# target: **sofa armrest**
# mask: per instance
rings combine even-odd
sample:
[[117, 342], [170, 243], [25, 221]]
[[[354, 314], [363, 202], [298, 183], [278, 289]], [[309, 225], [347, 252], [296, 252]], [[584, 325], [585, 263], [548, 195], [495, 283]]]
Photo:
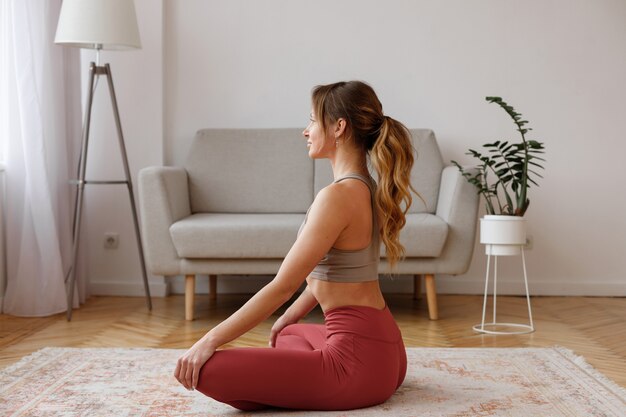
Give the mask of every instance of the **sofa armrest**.
[[139, 172], [138, 181], [139, 205], [141, 213], [141, 222], [146, 258], [148, 267], [152, 273], [162, 275], [175, 275], [180, 274], [180, 259], [173, 244], [169, 230], [170, 226], [175, 222], [191, 214], [187, 174], [183, 168], [173, 167], [146, 167]]
[[473, 252], [476, 231], [479, 196], [475, 187], [464, 178], [456, 166], [446, 166], [442, 172], [436, 214], [448, 223], [449, 230], [447, 240], [442, 253], [442, 261], [446, 263], [447, 274], [461, 274], [466, 272], [470, 265]]

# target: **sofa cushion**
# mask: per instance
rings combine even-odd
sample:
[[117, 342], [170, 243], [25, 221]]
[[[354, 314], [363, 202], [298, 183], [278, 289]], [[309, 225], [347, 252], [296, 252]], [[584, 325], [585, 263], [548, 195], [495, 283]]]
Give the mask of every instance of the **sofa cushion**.
[[[299, 227], [304, 219], [304, 214], [242, 214], [220, 213], [203, 213], [192, 215], [174, 223], [170, 228], [170, 233], [178, 255], [183, 258], [284, 258], [295, 241]], [[407, 222], [401, 233], [400, 240], [405, 247], [406, 257], [439, 257], [445, 243], [449, 227], [440, 217], [425, 213], [407, 214]], [[381, 245], [381, 256], [385, 256], [384, 245]]]
[[[413, 194], [413, 202], [409, 210], [410, 213], [435, 213], [438, 198], [439, 186], [441, 179], [441, 174], [444, 166], [442, 157], [433, 131], [429, 129], [410, 129], [413, 145], [416, 151], [416, 155], [411, 175], [411, 183], [422, 199]], [[333, 181], [332, 169], [330, 163], [327, 159], [320, 159], [315, 160], [314, 191], [316, 194], [323, 188]], [[370, 164], [370, 172], [374, 179], [378, 182], [378, 178], [374, 168]]]
[[[406, 217], [406, 223], [400, 234], [400, 242], [405, 248], [405, 255], [407, 258], [416, 257], [436, 257], [440, 255], [443, 249], [448, 233], [448, 226], [446, 222], [438, 216], [427, 213], [409, 213]], [[386, 257], [386, 252], [383, 244], [381, 250], [381, 256]]]
[[202, 213], [192, 215], [174, 223], [170, 228], [170, 233], [178, 255], [183, 258], [284, 258], [295, 241], [299, 227], [304, 220], [304, 214], [241, 214], [219, 213]]
[[417, 154], [411, 174], [411, 183], [416, 191], [418, 192], [426, 204], [418, 197], [413, 194], [413, 202], [408, 213], [429, 213], [434, 214], [436, 210], [441, 176], [444, 166], [443, 159], [436, 140], [434, 132], [429, 129], [411, 129], [413, 144]]
[[191, 210], [194, 213], [210, 212], [215, 213], [305, 213], [313, 200], [313, 161], [309, 158], [305, 140], [300, 129], [206, 129], [196, 132], [185, 167], [188, 175]]

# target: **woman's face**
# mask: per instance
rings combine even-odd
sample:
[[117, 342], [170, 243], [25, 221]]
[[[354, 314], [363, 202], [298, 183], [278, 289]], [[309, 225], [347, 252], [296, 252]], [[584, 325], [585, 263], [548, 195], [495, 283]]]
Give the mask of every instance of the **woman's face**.
[[316, 159], [329, 157], [335, 148], [334, 139], [328, 138], [328, 135], [323, 130], [313, 111], [312, 110], [309, 123], [303, 132], [303, 136], [307, 139], [307, 146], [309, 150], [309, 157]]

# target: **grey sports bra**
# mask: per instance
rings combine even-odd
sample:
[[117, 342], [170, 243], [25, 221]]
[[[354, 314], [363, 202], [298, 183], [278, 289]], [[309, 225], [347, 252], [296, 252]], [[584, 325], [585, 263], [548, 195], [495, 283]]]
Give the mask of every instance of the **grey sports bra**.
[[[352, 178], [361, 180], [369, 187], [371, 197], [373, 225], [371, 242], [367, 247], [359, 250], [343, 250], [332, 247], [310, 274], [311, 278], [335, 282], [347, 282], [351, 283], [373, 281], [378, 280], [378, 268], [380, 257], [380, 240], [377, 218], [375, 211], [374, 201], [375, 183], [371, 177], [369, 178], [359, 174], [349, 174], [334, 181], [336, 183], [348, 178]], [[308, 211], [298, 233], [299, 236], [306, 222], [308, 215]]]

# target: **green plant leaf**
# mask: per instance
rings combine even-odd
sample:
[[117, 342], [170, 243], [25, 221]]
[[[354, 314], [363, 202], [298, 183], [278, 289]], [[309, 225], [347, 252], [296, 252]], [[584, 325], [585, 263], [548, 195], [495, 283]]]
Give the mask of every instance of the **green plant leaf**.
[[527, 126], [530, 122], [500, 97], [494, 96], [484, 97], [488, 102], [496, 104], [504, 110], [513, 121], [516, 126], [516, 130], [521, 136], [521, 142], [514, 142], [504, 139], [494, 141], [483, 145], [484, 153], [471, 149], [466, 153], [480, 161], [475, 174], [471, 175], [463, 171], [459, 164], [454, 161], [454, 165], [459, 169], [466, 180], [476, 187], [478, 194], [483, 196], [486, 208], [490, 214], [510, 214], [520, 216], [525, 213], [529, 205], [527, 190], [532, 186], [537, 186], [536, 178], [544, 178], [536, 171], [545, 169], [539, 162], [543, 163], [546, 160], [539, 156], [544, 153], [544, 144], [536, 140], [526, 139], [525, 135], [534, 129]]

